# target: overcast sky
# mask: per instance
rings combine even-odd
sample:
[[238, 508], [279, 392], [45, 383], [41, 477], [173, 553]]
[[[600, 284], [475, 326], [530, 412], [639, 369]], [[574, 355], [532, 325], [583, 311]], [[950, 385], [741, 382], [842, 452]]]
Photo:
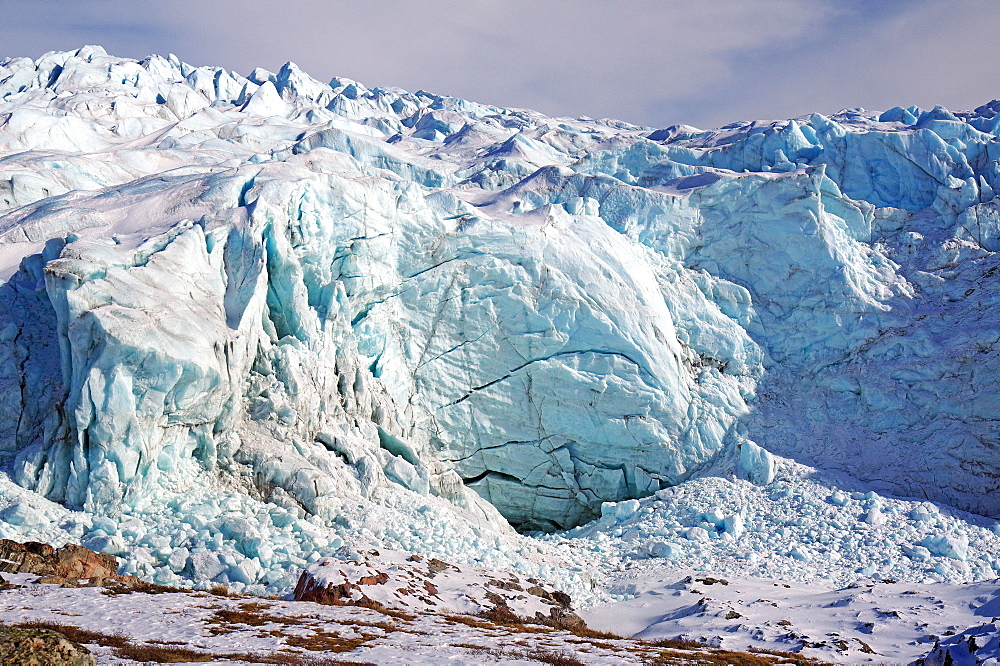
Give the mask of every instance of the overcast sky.
[[533, 108], [551, 115], [613, 117], [655, 127], [683, 123], [709, 128], [742, 119], [786, 118], [814, 111], [829, 113], [855, 105], [878, 111], [896, 105], [945, 106], [956, 110], [973, 108], [1000, 95], [1000, 0], [603, 0], [369, 0], [365, 2], [326, 0], [159, 0], [0, 0], [0, 56], [38, 56], [49, 50], [70, 50], [89, 43], [102, 45], [112, 54], [130, 57], [172, 53], [193, 65], [219, 65], [245, 74], [258, 65], [274, 71], [290, 59], [320, 81], [343, 75], [368, 85], [422, 89], [497, 105]]

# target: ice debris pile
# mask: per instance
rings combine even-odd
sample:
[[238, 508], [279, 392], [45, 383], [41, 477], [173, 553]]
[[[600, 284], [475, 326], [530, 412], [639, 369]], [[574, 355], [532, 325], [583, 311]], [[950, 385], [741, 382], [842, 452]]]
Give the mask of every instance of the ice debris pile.
[[[1000, 102], [966, 113], [900, 107], [876, 116], [859, 110], [703, 131], [681, 125], [658, 131], [609, 120], [569, 119], [337, 79], [322, 84], [289, 63], [275, 74], [258, 68], [248, 76], [156, 56], [134, 62], [88, 46], [78, 51], [0, 60], [0, 401], [0, 462], [16, 486], [3, 479], [0, 536], [33, 535], [127, 553], [127, 568], [150, 578], [289, 588], [299, 567], [350, 541], [549, 573], [585, 590], [587, 578], [561, 545], [523, 540], [509, 529], [554, 531], [599, 518], [605, 501], [623, 506], [720, 469], [769, 489], [782, 459], [850, 475], [858, 488], [941, 503], [990, 516], [999, 512], [997, 279]], [[962, 545], [929, 542], [919, 547], [940, 558]], [[748, 520], [723, 516], [723, 533], [738, 536]], [[648, 554], [672, 556], [666, 540]]]
[[724, 474], [703, 477], [656, 493], [647, 499], [604, 504], [600, 520], [544, 538], [580, 552], [588, 551], [622, 573], [610, 592], [624, 599], [631, 595], [628, 571], [663, 568], [778, 579], [791, 582], [820, 582], [828, 586], [845, 586], [864, 579], [909, 581], [925, 583], [1000, 579], [1000, 526], [997, 521], [928, 502], [883, 496], [873, 491], [851, 491], [840, 485], [845, 479], [822, 474], [789, 460], [782, 460], [780, 477], [765, 487]]

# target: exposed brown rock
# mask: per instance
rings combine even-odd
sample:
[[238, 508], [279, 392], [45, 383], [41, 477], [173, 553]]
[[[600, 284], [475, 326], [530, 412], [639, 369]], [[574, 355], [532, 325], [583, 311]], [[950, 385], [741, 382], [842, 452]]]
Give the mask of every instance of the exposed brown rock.
[[571, 608], [572, 602], [571, 596], [569, 594], [559, 590], [554, 590], [551, 594], [552, 599], [561, 606], [568, 609]]
[[543, 623], [554, 627], [571, 631], [577, 631], [588, 628], [585, 621], [577, 614], [561, 606], [551, 608], [548, 618], [542, 617], [538, 617]]
[[[118, 561], [114, 556], [95, 552], [79, 545], [69, 544], [57, 549], [47, 544], [36, 542], [21, 543], [0, 538], [0, 571], [10, 573], [29, 573], [59, 579], [91, 579], [96, 577], [107, 578], [117, 575]], [[59, 582], [57, 579], [43, 582]]]
[[[36, 542], [21, 543], [0, 538], [0, 572], [37, 574], [39, 583], [55, 584], [65, 587], [102, 586], [119, 593], [135, 591], [154, 593], [174, 590], [143, 581], [132, 575], [118, 575], [118, 559], [111, 555], [97, 552], [75, 544], [69, 544], [57, 549], [47, 544]], [[12, 586], [0, 578], [0, 590]]]
[[119, 564], [117, 558], [109, 554], [99, 553], [75, 544], [69, 544], [56, 550], [57, 562], [53, 573], [69, 578], [86, 579], [111, 576], [117, 574]]
[[495, 579], [488, 582], [489, 585], [501, 588], [502, 589], [514, 591], [524, 591], [524, 589], [521, 585], [514, 581], [508, 580], [501, 580]]
[[535, 585], [527, 589], [527, 592], [540, 598], [554, 605], [569, 609], [572, 602], [570, 595], [564, 592], [558, 590], [548, 591], [539, 585]]
[[427, 561], [429, 571], [432, 573], [439, 573], [446, 570], [450, 568], [454, 568], [453, 566], [443, 561], [436, 558], [432, 558]]
[[[381, 604], [367, 597], [364, 593], [362, 586], [367, 586], [384, 584], [389, 580], [389, 576], [384, 572], [380, 572], [375, 575], [361, 577], [355, 582], [346, 581], [340, 584], [320, 585], [306, 571], [302, 571], [293, 594], [294, 599], [300, 601], [309, 601], [331, 605], [354, 605], [372, 608], [379, 608]], [[359, 593], [359, 598], [354, 593], [355, 591]]]
[[23, 666], [96, 666], [96, 661], [87, 649], [71, 641], [64, 635], [48, 629], [12, 627], [0, 626], [0, 664]]
[[50, 545], [37, 542], [31, 542], [21, 543], [4, 539], [0, 543], [0, 572], [11, 573], [49, 573], [51, 569], [51, 562], [55, 549]]
[[697, 582], [704, 583], [702, 584], [706, 585], [720, 584], [724, 586], [728, 586], [729, 582], [725, 579], [706, 576], [707, 577], [693, 579]]
[[553, 601], [550, 593], [539, 585], [533, 585], [526, 590], [528, 593], [543, 599], [547, 601]]

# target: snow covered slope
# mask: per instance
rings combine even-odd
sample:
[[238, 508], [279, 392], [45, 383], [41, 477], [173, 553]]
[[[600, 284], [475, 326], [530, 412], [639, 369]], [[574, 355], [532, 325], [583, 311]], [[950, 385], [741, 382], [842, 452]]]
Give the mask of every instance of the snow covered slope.
[[[851, 475], [857, 487], [938, 502], [985, 515], [1000, 514], [998, 299], [1000, 102], [964, 114], [900, 107], [874, 117], [859, 110], [771, 123], [739, 123], [709, 132], [681, 125], [658, 131], [615, 121], [559, 118], [418, 92], [369, 88], [345, 79], [319, 83], [293, 65], [243, 76], [155, 55], [136, 63], [88, 46], [79, 51], [0, 61], [0, 303], [0, 462], [23, 491], [4, 483], [1, 529], [127, 553], [132, 570], [165, 582], [218, 580], [288, 589], [298, 567], [348, 539], [551, 573], [555, 542], [525, 543], [508, 526], [549, 531], [581, 525], [601, 515], [603, 503], [646, 497], [704, 474], [732, 475], [762, 486], [771, 483], [785, 460]], [[569, 586], [588, 587], [566, 553], [555, 566]], [[967, 580], [994, 571], [985, 553], [973, 568], [939, 575]]]

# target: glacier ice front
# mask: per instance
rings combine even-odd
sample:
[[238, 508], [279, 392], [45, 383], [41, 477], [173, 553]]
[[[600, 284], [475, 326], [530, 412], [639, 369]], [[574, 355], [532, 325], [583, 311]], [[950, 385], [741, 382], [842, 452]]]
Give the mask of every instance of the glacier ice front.
[[[6, 287], [38, 304], [8, 308], [12, 327], [49, 337], [43, 354], [26, 356], [12, 379], [43, 372], [59, 387], [40, 397], [11, 381], [9, 452], [16, 481], [68, 506], [94, 508], [133, 500], [201, 469], [242, 475], [262, 493], [280, 487], [311, 513], [333, 519], [345, 494], [362, 494], [381, 479], [443, 496], [498, 523], [492, 506], [517, 525], [550, 529], [587, 521], [603, 501], [642, 496], [680, 481], [722, 450], [753, 386], [760, 354], [753, 342], [701, 291], [705, 285], [728, 288], [713, 278], [694, 279], [681, 267], [607, 226], [595, 211], [572, 214], [562, 206], [536, 206], [521, 219], [480, 199], [489, 192], [469, 185], [471, 164], [434, 163], [400, 138], [409, 123], [421, 135], [441, 104], [466, 112], [463, 128], [506, 143], [513, 125], [537, 125], [540, 117], [437, 98], [373, 91], [350, 115], [325, 108], [357, 91], [302, 85], [328, 102], [324, 106], [296, 90], [294, 68], [241, 84], [238, 100], [224, 97], [172, 110], [161, 103], [182, 86], [188, 99], [205, 97], [200, 71], [154, 57], [138, 65], [95, 53], [47, 56], [34, 70], [62, 61], [43, 85], [7, 85], [7, 103], [33, 127], [49, 117], [54, 98], [66, 89], [83, 104], [98, 80], [135, 76], [111, 87], [127, 98], [121, 106], [155, 127], [143, 140], [116, 138], [112, 117], [88, 118], [88, 137], [128, 166], [145, 165], [154, 175], [130, 174], [89, 193], [82, 188], [11, 207], [4, 220], [6, 246], [30, 252], [37, 237], [46, 247], [23, 262]], [[701, 367], [674, 322], [704, 310], [701, 338], [724, 336], [722, 353], [738, 357], [736, 372]], [[45, 322], [19, 321], [28, 310], [45, 309]], [[25, 420], [27, 394], [45, 401]], [[619, 128], [594, 122], [589, 132], [613, 135]], [[44, 149], [34, 145], [11, 160], [18, 164]], [[157, 172], [165, 159], [185, 165]], [[290, 471], [281, 456], [301, 458]], [[549, 146], [544, 157], [567, 157]], [[673, 307], [671, 292], [686, 303]]]
[[[483, 557], [510, 529], [553, 531], [600, 518], [603, 504], [645, 497], [703, 474], [730, 474], [764, 486], [782, 476], [777, 456], [849, 474], [880, 491], [933, 500], [988, 515], [998, 513], [998, 260], [998, 102], [964, 114], [901, 107], [876, 116], [857, 110], [770, 123], [739, 123], [709, 132], [681, 125], [656, 131], [610, 120], [558, 119], [419, 92], [368, 88], [344, 78], [321, 84], [293, 66], [241, 75], [157, 56], [134, 62], [88, 48], [0, 62], [0, 426], [0, 463], [36, 503], [10, 499], [2, 519], [24, 531], [63, 521], [39, 497], [78, 511], [75, 531], [110, 550], [145, 541], [137, 571], [257, 584], [290, 575], [286, 563], [307, 561], [300, 545], [275, 556], [269, 537], [329, 544], [333, 537], [302, 537], [320, 530], [368, 529], [368, 538], [401, 549], [440, 549], [448, 539], [428, 527], [450, 510], [470, 557]], [[111, 515], [159, 524], [166, 540], [81, 518]], [[927, 542], [927, 557], [949, 557], [960, 545]], [[389, 513], [379, 528], [363, 517], [377, 506]], [[675, 546], [653, 541], [647, 550], [673, 557]], [[237, 511], [224, 498], [242, 498], [255, 508]], [[743, 535], [735, 512], [725, 534]]]

